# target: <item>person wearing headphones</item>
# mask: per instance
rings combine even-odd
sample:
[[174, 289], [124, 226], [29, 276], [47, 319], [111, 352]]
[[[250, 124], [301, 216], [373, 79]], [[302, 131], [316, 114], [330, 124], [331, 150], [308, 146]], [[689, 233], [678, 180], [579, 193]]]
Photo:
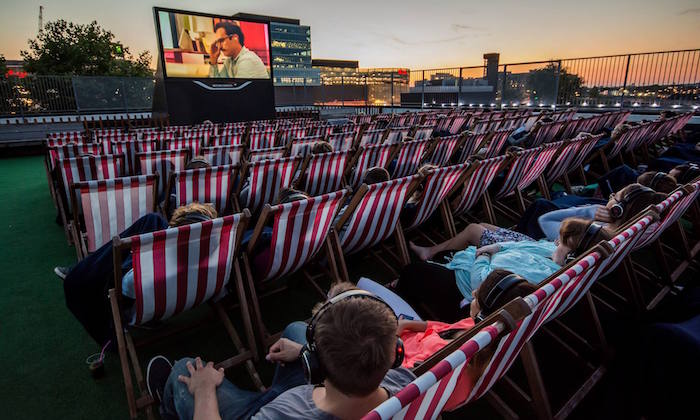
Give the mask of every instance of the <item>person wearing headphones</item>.
[[252, 392], [240, 389], [224, 378], [223, 370], [214, 368], [213, 362], [205, 363], [198, 359], [180, 359], [171, 369], [168, 361], [162, 356], [156, 356], [149, 364], [147, 380], [150, 393], [161, 402], [162, 418], [197, 419], [225, 419], [242, 418], [265, 419], [308, 419], [359, 418], [389, 398], [415, 379], [415, 375], [401, 366], [404, 352], [403, 342], [397, 336], [398, 320], [390, 306], [370, 292], [358, 289], [348, 283], [339, 283], [330, 290], [328, 300], [316, 309], [309, 324], [296, 322], [286, 328], [281, 339], [271, 346], [266, 359], [278, 364], [271, 387], [264, 392]]

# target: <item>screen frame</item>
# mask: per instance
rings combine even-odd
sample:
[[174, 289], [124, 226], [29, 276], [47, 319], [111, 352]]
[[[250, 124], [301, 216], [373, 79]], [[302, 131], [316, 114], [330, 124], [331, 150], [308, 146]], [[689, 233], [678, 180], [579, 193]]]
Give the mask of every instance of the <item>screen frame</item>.
[[[271, 21], [263, 19], [240, 19], [230, 16], [201, 12], [197, 12], [154, 6], [153, 9], [159, 53], [159, 59], [162, 66], [163, 78], [173, 80], [212, 80], [240, 82], [251, 81], [268, 82], [273, 83], [274, 79], [274, 73], [272, 61], [271, 38]], [[234, 78], [184, 77], [168, 76], [166, 66], [160, 21], [159, 12], [175, 13], [196, 16], [227, 19], [241, 22], [262, 23], [267, 25], [267, 42], [269, 61], [270, 59], [269, 67], [270, 75], [268, 79], [256, 78]]]

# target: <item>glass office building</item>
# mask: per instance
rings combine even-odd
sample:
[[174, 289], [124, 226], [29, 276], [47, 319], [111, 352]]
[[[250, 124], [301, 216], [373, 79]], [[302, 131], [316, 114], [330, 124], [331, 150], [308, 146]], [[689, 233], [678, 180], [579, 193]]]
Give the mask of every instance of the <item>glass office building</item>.
[[321, 83], [320, 70], [312, 68], [310, 27], [296, 24], [284, 23], [272, 21], [270, 25], [271, 39], [271, 52], [274, 80], [275, 86], [319, 86]]

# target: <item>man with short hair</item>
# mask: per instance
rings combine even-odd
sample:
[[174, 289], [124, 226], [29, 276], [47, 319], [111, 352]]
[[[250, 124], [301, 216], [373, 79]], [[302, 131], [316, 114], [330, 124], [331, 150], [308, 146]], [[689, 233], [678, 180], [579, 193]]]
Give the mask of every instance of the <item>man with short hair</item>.
[[324, 305], [314, 317], [311, 337], [319, 368], [314, 374], [325, 378], [318, 385], [306, 384], [300, 356], [306, 344], [307, 324], [296, 322], [287, 327], [282, 338], [271, 347], [266, 359], [279, 364], [271, 387], [262, 394], [239, 389], [224, 378], [223, 370], [214, 368], [211, 362], [205, 364], [199, 359], [181, 359], [169, 370], [167, 359], [157, 355], [149, 365], [147, 382], [152, 395], [157, 398], [162, 394], [161, 411], [164, 418], [226, 419], [232, 418], [275, 419], [309, 419], [360, 418], [410, 383], [415, 377], [411, 371], [404, 368], [393, 368], [397, 353], [397, 317], [388, 305], [368, 293], [340, 296], [355, 287], [344, 282], [335, 286], [329, 294], [334, 301]]
[[[228, 21], [221, 21], [215, 25], [214, 29], [217, 40], [211, 45], [209, 77], [218, 78], [267, 79], [269, 75], [266, 67], [258, 55], [245, 47], [245, 37], [240, 27], [232, 22]], [[224, 55], [223, 66], [219, 69], [218, 59], [221, 53]]]

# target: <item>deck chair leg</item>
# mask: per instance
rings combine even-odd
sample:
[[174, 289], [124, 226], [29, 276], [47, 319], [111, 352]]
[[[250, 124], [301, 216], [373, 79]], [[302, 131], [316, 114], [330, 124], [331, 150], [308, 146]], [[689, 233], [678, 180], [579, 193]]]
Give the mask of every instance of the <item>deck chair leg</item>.
[[[258, 360], [258, 351], [253, 330], [253, 326], [251, 318], [251, 311], [247, 299], [244, 286], [242, 280], [243, 276], [240, 269], [240, 265], [238, 261], [234, 261], [234, 268], [236, 277], [236, 289], [237, 295], [240, 305], [241, 314], [247, 341], [253, 355], [253, 359], [256, 363]], [[230, 320], [227, 316], [226, 318], [230, 323]]]
[[527, 340], [521, 351], [521, 357], [525, 370], [532, 397], [535, 410], [539, 419], [552, 419], [552, 414], [547, 393], [545, 388], [534, 352], [533, 344]]
[[402, 228], [400, 222], [396, 226], [395, 231], [395, 235], [397, 250], [399, 255], [399, 259], [404, 267], [410, 263], [410, 258]]
[[596, 331], [594, 335], [598, 349], [601, 353], [603, 360], [607, 360], [609, 356], [609, 350], [604, 332], [590, 291], [585, 293], [585, 300], [584, 307], [590, 318], [592, 328]]
[[332, 250], [335, 252], [338, 269], [339, 278], [343, 281], [348, 282], [350, 281], [346, 263], [345, 261], [343, 252], [339, 240], [338, 236], [334, 229], [331, 229], [328, 236]]
[[548, 200], [551, 200], [551, 195], [546, 181], [543, 175], [539, 175], [541, 176], [538, 179], [538, 186], [543, 197]]
[[443, 200], [439, 207], [440, 213], [445, 231], [448, 233], [449, 237], [453, 237], [457, 235], [454, 219], [450, 210], [447, 200]]
[[341, 279], [338, 267], [337, 257], [332, 244], [332, 240], [329, 234], [324, 243], [324, 250], [326, 258], [328, 262], [329, 267], [332, 278], [332, 283], [338, 282]]
[[146, 408], [146, 412], [149, 419], [153, 418], [153, 405], [155, 401], [149, 394], [147, 391], [147, 387], [144, 376], [141, 370], [139, 361], [131, 335], [127, 332], [123, 335], [125, 336], [128, 353], [131, 359], [131, 363], [134, 368], [134, 374], [136, 378], [139, 395], [136, 404], [137, 409], [144, 407]]
[[630, 298], [633, 303], [635, 309], [637, 314], [641, 314], [643, 298], [639, 289], [638, 280], [636, 276], [632, 265], [630, 256], [628, 255], [624, 260], [621, 265], [629, 288]]
[[495, 225], [496, 223], [495, 216], [495, 212], [493, 208], [493, 205], [491, 200], [490, 195], [487, 190], [487, 192], [485, 192], [482, 198], [483, 203], [484, 211], [489, 221], [489, 223]]
[[116, 291], [112, 288], [108, 294], [109, 296], [113, 320], [116, 334], [121, 367], [122, 371], [129, 410], [130, 417], [134, 420], [137, 416], [137, 412], [134, 393], [129, 363], [127, 356], [126, 346], [123, 327], [122, 326], [119, 307], [117, 301]]
[[565, 173], [563, 176], [565, 189], [568, 194], [572, 194], [572, 188], [569, 176], [568, 177], [568, 173]]
[[264, 325], [260, 309], [258, 296], [255, 287], [251, 270], [246, 254], [242, 254], [242, 258], [245, 272], [246, 284], [248, 291], [248, 295], [250, 298], [250, 302], [252, 309], [254, 329], [256, 329], [258, 342], [261, 346], [260, 349], [264, 348], [267, 338], [269, 335]]
[[525, 211], [525, 203], [522, 192], [520, 189], [516, 189], [515, 194], [518, 207], [521, 216]]

